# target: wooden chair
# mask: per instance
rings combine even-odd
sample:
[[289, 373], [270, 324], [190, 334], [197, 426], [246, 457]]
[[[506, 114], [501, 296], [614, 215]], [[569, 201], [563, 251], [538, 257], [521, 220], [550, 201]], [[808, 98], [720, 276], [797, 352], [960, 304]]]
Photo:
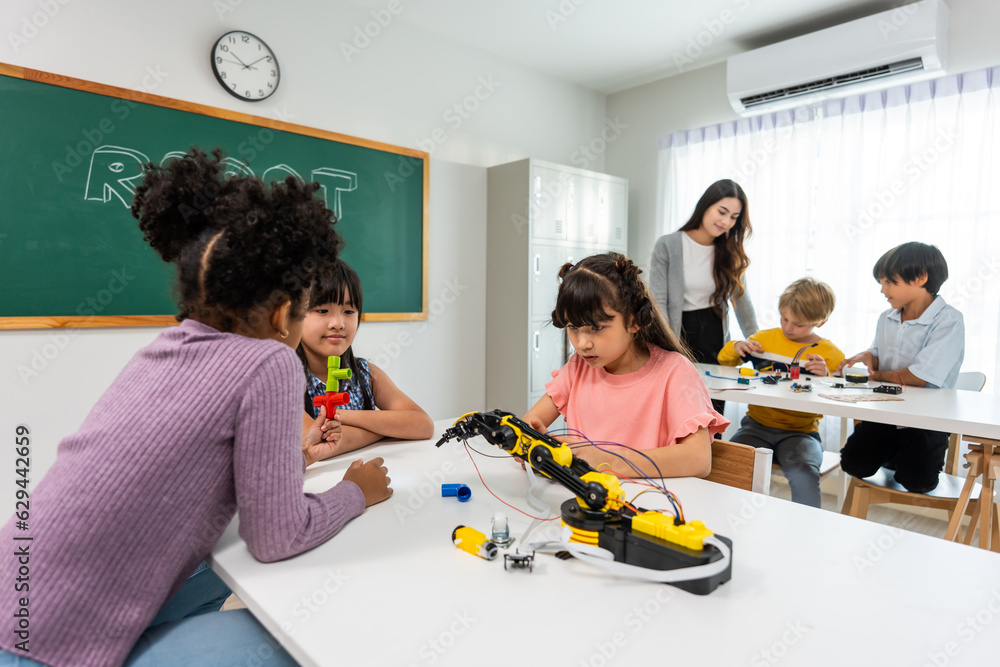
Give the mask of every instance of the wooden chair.
[[770, 490], [770, 477], [772, 466], [772, 450], [764, 448], [755, 448], [751, 446], [717, 439], [712, 440], [712, 469], [706, 480], [745, 490], [768, 495]]
[[[962, 437], [952, 433], [949, 444], [949, 453], [946, 458], [946, 471], [940, 473], [938, 487], [926, 494], [911, 493], [894, 481], [892, 471], [882, 468], [872, 476], [862, 479], [851, 476], [841, 513], [863, 519], [867, 517], [869, 505], [890, 503], [938, 509], [953, 513], [958, 505], [966, 479], [947, 473], [947, 463], [954, 447], [956, 460]], [[977, 372], [960, 373], [956, 385], [956, 389], [980, 391], [985, 383], [985, 374]], [[967, 514], [974, 515], [978, 504], [981, 485], [975, 484], [967, 496], [968, 501]], [[970, 544], [973, 531], [969, 530], [964, 542]]]
[[[1000, 440], [987, 438], [969, 437], [973, 443], [966, 457], [970, 469], [960, 496], [950, 519], [945, 538], [950, 541], [959, 541], [962, 517], [969, 509], [970, 497], [978, 487], [980, 500], [971, 510], [972, 518], [962, 541], [966, 544], [971, 544], [972, 538], [978, 528], [979, 534], [978, 547], [1000, 552], [1000, 505], [993, 503], [994, 489], [1000, 476]], [[974, 481], [981, 476], [983, 480], [982, 488]]]
[[[882, 468], [875, 475], [862, 479], [851, 477], [842, 512], [847, 515], [866, 519], [870, 505], [890, 503], [945, 510], [950, 513], [955, 510], [962, 492], [965, 479], [940, 472], [938, 487], [926, 494], [912, 493], [894, 481], [892, 471]], [[976, 484], [970, 494], [968, 514], [972, 515], [977, 507], [981, 486]]]

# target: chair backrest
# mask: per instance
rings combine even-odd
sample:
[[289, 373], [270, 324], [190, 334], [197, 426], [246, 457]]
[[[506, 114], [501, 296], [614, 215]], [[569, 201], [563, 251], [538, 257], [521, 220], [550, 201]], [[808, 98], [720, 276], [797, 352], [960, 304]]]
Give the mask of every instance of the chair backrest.
[[980, 391], [984, 387], [986, 380], [985, 374], [981, 372], [963, 372], [958, 375], [954, 388], [959, 390]]
[[767, 495], [770, 488], [770, 480], [773, 452], [769, 449], [763, 448], [757, 449], [752, 446], [716, 439], [712, 443], [712, 469], [706, 480]]

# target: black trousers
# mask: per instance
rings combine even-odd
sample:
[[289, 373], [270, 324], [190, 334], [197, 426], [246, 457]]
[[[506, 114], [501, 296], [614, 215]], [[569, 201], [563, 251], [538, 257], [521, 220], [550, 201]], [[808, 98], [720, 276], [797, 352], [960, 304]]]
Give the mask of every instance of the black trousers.
[[841, 468], [854, 477], [864, 478], [872, 475], [886, 464], [895, 469], [895, 480], [909, 491], [916, 493], [925, 493], [936, 488], [948, 447], [949, 435], [945, 433], [913, 428], [900, 429], [892, 425], [867, 422], [860, 422], [841, 450]]
[[[718, 354], [724, 345], [723, 323], [721, 318], [712, 307], [698, 310], [682, 312], [682, 329], [679, 335], [691, 350], [697, 363], [718, 364]], [[718, 413], [724, 414], [725, 401], [712, 400], [713, 407]]]

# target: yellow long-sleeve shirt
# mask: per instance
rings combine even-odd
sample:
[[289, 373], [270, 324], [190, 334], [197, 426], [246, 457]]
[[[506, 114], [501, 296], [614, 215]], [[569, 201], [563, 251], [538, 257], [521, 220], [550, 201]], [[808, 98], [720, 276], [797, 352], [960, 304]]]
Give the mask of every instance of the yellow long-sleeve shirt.
[[[762, 425], [773, 428], [807, 433], [817, 430], [822, 415], [750, 405], [746, 414]], [[791, 358], [803, 347], [802, 343], [789, 340], [780, 328], [759, 331], [750, 336], [748, 340], [759, 342], [765, 352], [782, 355]], [[807, 354], [817, 354], [825, 360], [828, 370], [833, 373], [846, 355], [830, 341], [822, 338], [816, 346], [803, 353], [803, 358]], [[735, 351], [736, 341], [729, 341], [718, 354], [718, 360], [721, 365], [737, 366], [745, 362]]]

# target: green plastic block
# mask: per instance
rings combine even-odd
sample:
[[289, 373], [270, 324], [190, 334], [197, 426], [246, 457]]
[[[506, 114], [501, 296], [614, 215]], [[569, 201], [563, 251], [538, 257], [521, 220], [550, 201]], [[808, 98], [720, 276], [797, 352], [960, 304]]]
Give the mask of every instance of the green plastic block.
[[337, 387], [339, 380], [348, 379], [352, 378], [352, 372], [350, 368], [340, 369], [340, 357], [331, 355], [328, 359], [328, 372], [327, 387]]

